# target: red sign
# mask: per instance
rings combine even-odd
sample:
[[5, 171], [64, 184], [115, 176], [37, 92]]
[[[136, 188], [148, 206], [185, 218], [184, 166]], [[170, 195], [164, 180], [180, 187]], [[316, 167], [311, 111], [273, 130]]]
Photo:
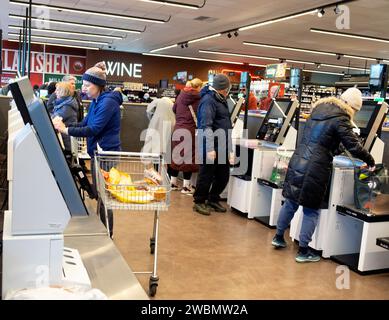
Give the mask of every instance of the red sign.
[[[44, 73], [67, 74], [80, 75], [85, 72], [86, 58], [85, 56], [74, 56], [62, 54], [43, 52], [31, 52], [31, 72], [38, 73]], [[18, 68], [18, 51], [13, 49], [3, 49], [2, 52], [3, 72], [17, 72]]]

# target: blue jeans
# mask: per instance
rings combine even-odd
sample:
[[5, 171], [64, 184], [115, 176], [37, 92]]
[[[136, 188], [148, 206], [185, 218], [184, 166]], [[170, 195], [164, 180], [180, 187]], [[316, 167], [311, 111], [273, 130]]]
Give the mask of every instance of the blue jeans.
[[[300, 232], [299, 239], [299, 247], [308, 247], [308, 244], [312, 241], [312, 236], [314, 232], [318, 222], [319, 210], [303, 207], [303, 219]], [[281, 209], [279, 217], [277, 223], [277, 236], [283, 236], [285, 231], [293, 218], [295, 213], [299, 206], [297, 203], [289, 199], [286, 199]]]

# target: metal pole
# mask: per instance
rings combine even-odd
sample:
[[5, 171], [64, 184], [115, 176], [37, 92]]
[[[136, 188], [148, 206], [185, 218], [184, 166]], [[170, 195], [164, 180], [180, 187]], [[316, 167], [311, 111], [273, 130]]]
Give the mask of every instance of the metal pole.
[[24, 63], [25, 65], [25, 21], [23, 21], [23, 25], [22, 42], [22, 51], [21, 68], [21, 76], [24, 76], [25, 67]]
[[22, 30], [19, 30], [19, 36], [18, 53], [18, 67], [17, 69], [19, 74], [21, 74], [21, 65], [22, 49]]
[[245, 88], [246, 92], [245, 106], [244, 121], [244, 125], [243, 138], [248, 138], [248, 132], [247, 130], [248, 116], [249, 98], [251, 82], [251, 77], [249, 72], [247, 72], [247, 79]]
[[28, 8], [26, 8], [25, 21], [25, 39], [24, 47], [25, 45], [24, 54], [24, 75], [26, 75], [27, 67], [27, 62], [28, 40]]
[[32, 0], [29, 1], [28, 20], [28, 62], [27, 66], [28, 78], [30, 78], [31, 60], [31, 30], [32, 12]]

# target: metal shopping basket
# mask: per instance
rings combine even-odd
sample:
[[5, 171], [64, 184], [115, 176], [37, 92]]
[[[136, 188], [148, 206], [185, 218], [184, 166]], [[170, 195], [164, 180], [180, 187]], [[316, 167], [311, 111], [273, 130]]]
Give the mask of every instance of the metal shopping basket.
[[[157, 274], [158, 241], [159, 221], [160, 211], [167, 211], [170, 204], [170, 195], [171, 187], [170, 182], [164, 162], [163, 157], [158, 154], [135, 153], [123, 152], [109, 152], [99, 151], [95, 156], [95, 161], [97, 188], [99, 199], [103, 202], [105, 209], [105, 216], [107, 229], [109, 234], [108, 225], [108, 209], [115, 210], [150, 211], [154, 211], [154, 218], [153, 233], [150, 239], [150, 252], [154, 255], [153, 272], [133, 272], [136, 274], [151, 274], [149, 284], [149, 295], [153, 297], [156, 293], [159, 278]], [[105, 172], [109, 171], [113, 168], [130, 176], [123, 179], [130, 183], [115, 184], [108, 182], [104, 177]], [[145, 175], [145, 170], [154, 169], [159, 175], [160, 183], [155, 185], [145, 185], [144, 181]]]

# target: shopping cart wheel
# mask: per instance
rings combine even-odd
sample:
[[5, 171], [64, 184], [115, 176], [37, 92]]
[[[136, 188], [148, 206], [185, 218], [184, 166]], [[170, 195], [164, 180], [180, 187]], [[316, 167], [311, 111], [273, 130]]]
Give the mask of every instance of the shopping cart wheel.
[[156, 281], [153, 277], [151, 277], [149, 283], [149, 296], [154, 297], [157, 291], [158, 283], [158, 277]]
[[155, 238], [150, 238], [150, 254], [154, 254], [155, 250]]

